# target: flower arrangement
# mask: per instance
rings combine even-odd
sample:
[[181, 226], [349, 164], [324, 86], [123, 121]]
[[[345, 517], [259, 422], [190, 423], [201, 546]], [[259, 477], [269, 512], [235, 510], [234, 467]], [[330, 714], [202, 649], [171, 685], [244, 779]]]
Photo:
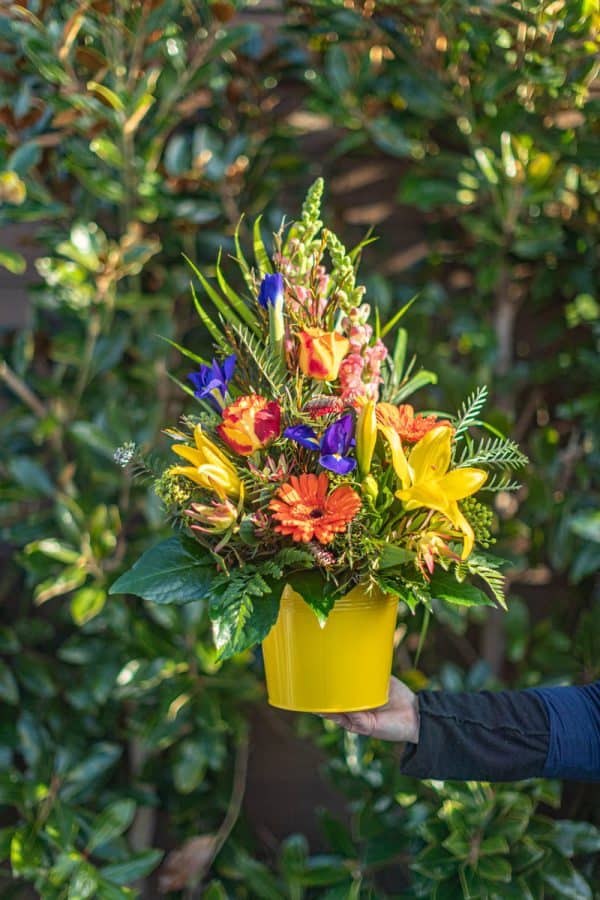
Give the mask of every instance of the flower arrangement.
[[[185, 389], [191, 402], [179, 428], [166, 430], [173, 440], [171, 460], [155, 480], [156, 489], [177, 522], [176, 535], [149, 551], [112, 587], [163, 603], [207, 598], [218, 656], [223, 659], [264, 639], [277, 618], [281, 593], [287, 584], [299, 593], [323, 623], [337, 600], [358, 584], [397, 596], [413, 613], [421, 603], [429, 613], [435, 601], [467, 605], [504, 603], [501, 561], [490, 555], [492, 510], [479, 498], [516, 487], [509, 473], [527, 462], [515, 443], [495, 433], [476, 440], [470, 431], [478, 425], [487, 390], [479, 387], [454, 416], [416, 410], [407, 400], [417, 388], [436, 381], [433, 372], [413, 372], [414, 362], [405, 363], [406, 331], [397, 326], [409, 303], [383, 327], [364, 299], [365, 288], [356, 283], [357, 266], [365, 241], [350, 253], [319, 218], [323, 182], [318, 179], [307, 194], [300, 219], [274, 236], [274, 253], [268, 257], [257, 220], [253, 230], [256, 265], [250, 268], [235, 234], [236, 258], [245, 286], [245, 297], [230, 286], [217, 261], [215, 287], [193, 266], [213, 310], [202, 304], [193, 290], [195, 306], [214, 343], [214, 358], [206, 361], [187, 348], [177, 347], [195, 365]], [[384, 340], [397, 329], [391, 350]], [[472, 582], [487, 583], [488, 593]]]

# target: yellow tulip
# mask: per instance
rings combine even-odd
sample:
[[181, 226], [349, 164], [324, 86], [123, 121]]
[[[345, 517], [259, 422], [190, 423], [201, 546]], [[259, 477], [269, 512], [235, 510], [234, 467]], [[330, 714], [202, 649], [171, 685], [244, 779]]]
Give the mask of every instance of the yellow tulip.
[[308, 327], [298, 334], [299, 346], [299, 352], [298, 356], [300, 369], [305, 376], [322, 381], [334, 381], [338, 377], [340, 366], [350, 347], [350, 341], [337, 332], [328, 332], [316, 327]]
[[395, 441], [393, 429], [385, 428], [381, 429], [391, 446], [393, 466], [402, 484], [402, 489], [396, 492], [396, 496], [405, 504], [407, 511], [423, 507], [438, 511], [447, 517], [453, 526], [463, 533], [463, 549], [461, 559], [466, 559], [472, 551], [474, 540], [473, 530], [458, 506], [458, 501], [475, 494], [485, 482], [487, 474], [484, 470], [466, 467], [449, 471], [451, 455], [452, 429], [446, 426], [438, 426], [429, 431], [413, 448], [407, 460], [398, 437]]
[[172, 447], [173, 451], [193, 465], [189, 466], [174, 466], [168, 471], [174, 475], [181, 475], [190, 479], [200, 486], [215, 493], [221, 498], [229, 496], [237, 499], [240, 495], [241, 489], [241, 483], [235, 468], [224, 453], [204, 434], [200, 425], [196, 425], [194, 432], [195, 447], [183, 444], [176, 444]]
[[356, 431], [356, 457], [361, 477], [364, 478], [369, 474], [377, 436], [377, 424], [375, 412], [375, 401], [369, 400], [362, 407], [357, 418]]

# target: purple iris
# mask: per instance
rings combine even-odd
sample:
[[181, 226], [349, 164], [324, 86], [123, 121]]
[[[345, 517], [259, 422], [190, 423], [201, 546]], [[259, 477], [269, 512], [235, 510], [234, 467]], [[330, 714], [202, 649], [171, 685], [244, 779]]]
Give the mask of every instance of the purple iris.
[[258, 299], [258, 303], [265, 309], [276, 304], [278, 300], [283, 299], [284, 283], [283, 277], [281, 273], [265, 275], [260, 285]]
[[306, 425], [298, 425], [289, 427], [284, 430], [284, 436], [294, 441], [304, 447], [310, 450], [320, 450], [320, 442], [316, 434], [313, 429]]
[[338, 474], [347, 474], [355, 468], [356, 460], [348, 455], [355, 442], [353, 435], [354, 426], [352, 414], [346, 414], [327, 428], [319, 441], [319, 439], [313, 429], [306, 425], [288, 426], [283, 435], [309, 449], [320, 451], [319, 464], [325, 468]]
[[188, 378], [193, 384], [195, 397], [206, 400], [220, 413], [224, 405], [223, 400], [226, 395], [229, 383], [233, 375], [236, 359], [236, 355], [232, 354], [225, 359], [221, 365], [214, 358], [210, 365], [201, 365], [199, 371], [189, 374]]

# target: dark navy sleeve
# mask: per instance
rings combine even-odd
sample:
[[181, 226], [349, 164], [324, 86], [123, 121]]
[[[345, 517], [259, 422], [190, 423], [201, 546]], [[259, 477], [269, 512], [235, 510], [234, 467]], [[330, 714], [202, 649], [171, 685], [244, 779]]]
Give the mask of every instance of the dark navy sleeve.
[[585, 781], [600, 781], [600, 680], [596, 683], [580, 687], [552, 687], [535, 689], [533, 692], [542, 699], [547, 709], [549, 721], [549, 747], [542, 776]]
[[542, 775], [548, 754], [550, 733], [549, 718], [545, 703], [534, 690], [466, 693], [422, 691], [418, 694], [420, 724], [418, 744], [407, 744], [400, 764], [402, 773], [420, 778], [488, 781], [516, 781]]

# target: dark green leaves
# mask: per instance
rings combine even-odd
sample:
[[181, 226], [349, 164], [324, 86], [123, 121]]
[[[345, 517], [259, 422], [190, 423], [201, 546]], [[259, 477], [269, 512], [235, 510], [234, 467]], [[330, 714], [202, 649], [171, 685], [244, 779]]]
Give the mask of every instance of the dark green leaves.
[[114, 582], [110, 589], [109, 594], [131, 593], [156, 603], [172, 603], [181, 604], [200, 599], [209, 593], [214, 572], [212, 564], [204, 557], [200, 556], [193, 542], [174, 536], [151, 548], [130, 569]]
[[450, 574], [436, 571], [432, 579], [430, 587], [432, 598], [442, 600], [452, 604], [469, 607], [476, 606], [495, 606], [494, 602], [482, 591], [474, 586], [466, 583], [460, 583]]
[[279, 595], [277, 589], [268, 584], [253, 566], [247, 565], [242, 569], [216, 580], [210, 600], [210, 615], [212, 622], [213, 639], [218, 652], [219, 659], [226, 659], [235, 654], [245, 650], [262, 640], [276, 621], [279, 605]]

